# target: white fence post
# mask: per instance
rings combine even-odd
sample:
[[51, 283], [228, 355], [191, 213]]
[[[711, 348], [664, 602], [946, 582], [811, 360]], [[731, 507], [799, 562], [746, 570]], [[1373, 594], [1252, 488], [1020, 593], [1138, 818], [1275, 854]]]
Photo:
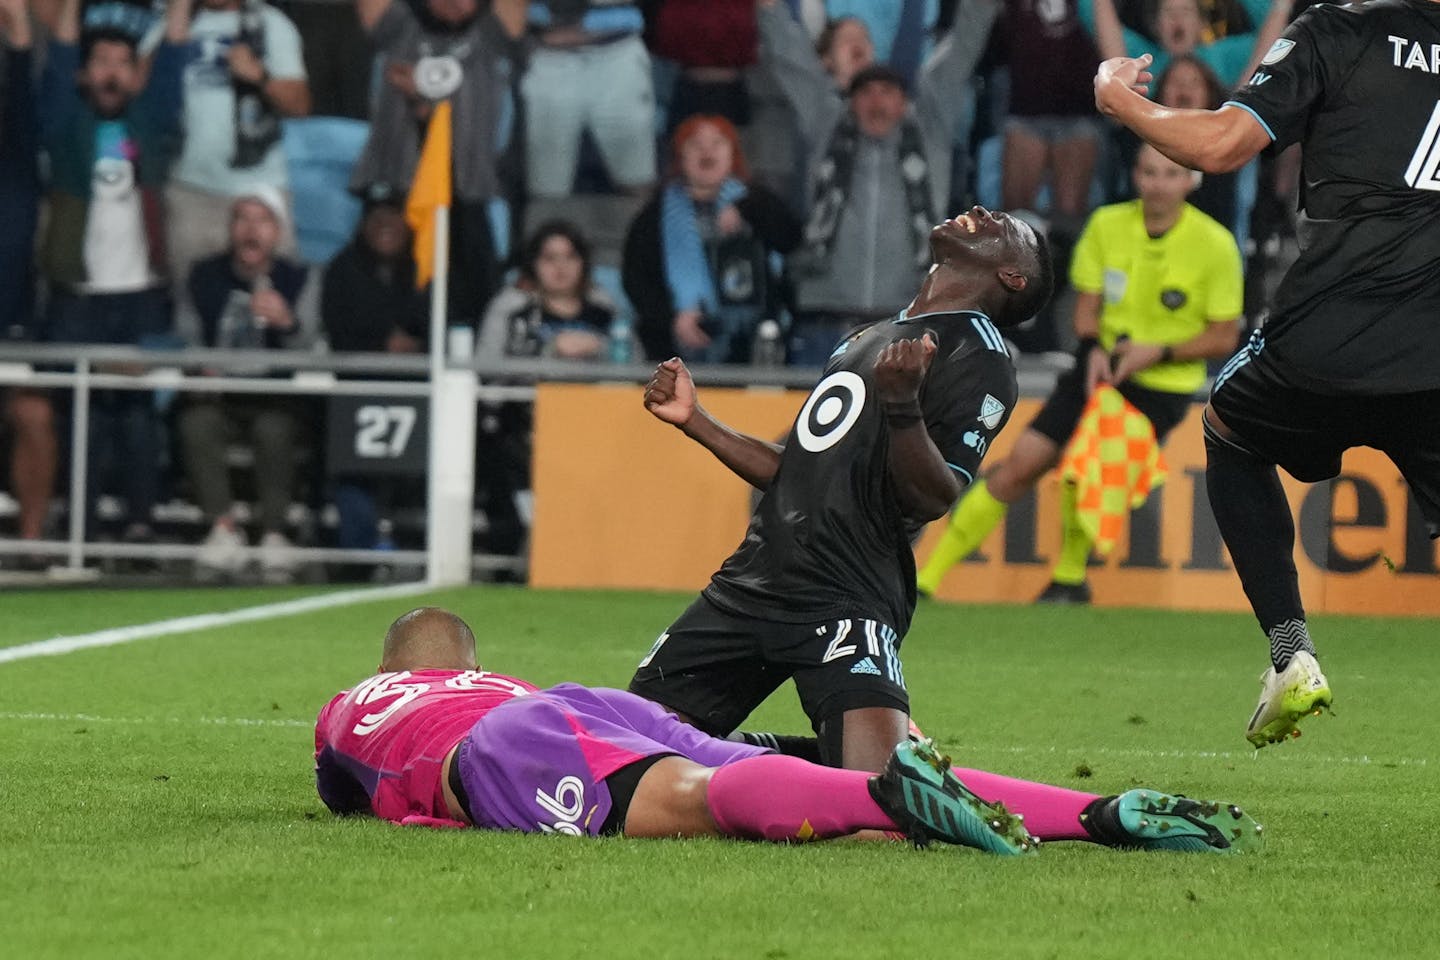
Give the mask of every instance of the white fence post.
[[472, 556], [475, 439], [477, 418], [477, 377], [472, 370], [447, 368], [432, 385], [428, 480], [427, 536], [427, 578], [434, 586], [468, 583], [471, 577]]
[[69, 509], [68, 554], [69, 572], [73, 575], [83, 569], [85, 530], [89, 505], [87, 497], [88, 447], [91, 363], [88, 358], [82, 357], [76, 363], [75, 369], [77, 377], [73, 397], [71, 449], [71, 484]]

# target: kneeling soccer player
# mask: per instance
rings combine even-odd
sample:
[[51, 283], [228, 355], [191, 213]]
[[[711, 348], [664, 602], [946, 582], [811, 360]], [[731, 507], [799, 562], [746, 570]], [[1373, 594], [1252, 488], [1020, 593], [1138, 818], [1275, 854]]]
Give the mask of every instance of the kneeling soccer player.
[[1260, 826], [1236, 807], [1137, 790], [1107, 798], [971, 770], [953, 770], [927, 740], [899, 743], [882, 774], [829, 768], [757, 747], [709, 737], [649, 701], [623, 691], [562, 684], [543, 690], [521, 680], [477, 669], [474, 635], [460, 617], [436, 608], [420, 608], [397, 619], [386, 634], [380, 673], [335, 696], [320, 712], [316, 729], [316, 785], [327, 807], [339, 814], [370, 813], [396, 823], [587, 835], [620, 834], [633, 837], [725, 836], [782, 842], [834, 838], [869, 830], [904, 834], [921, 845], [935, 839], [1007, 855], [1033, 851], [1037, 840], [1087, 840], [1111, 846], [1187, 850], [1250, 850], [1261, 846]]

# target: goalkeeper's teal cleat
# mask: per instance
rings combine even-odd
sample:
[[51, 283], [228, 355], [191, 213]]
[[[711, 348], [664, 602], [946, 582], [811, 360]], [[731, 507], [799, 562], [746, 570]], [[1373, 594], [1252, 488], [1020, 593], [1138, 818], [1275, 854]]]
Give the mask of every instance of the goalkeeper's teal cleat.
[[1112, 846], [1136, 849], [1199, 852], [1259, 852], [1264, 842], [1263, 827], [1237, 806], [1220, 802], [1202, 801], [1145, 789], [1134, 789], [1122, 794], [1094, 802], [1081, 818], [1093, 837]]
[[1301, 650], [1294, 655], [1284, 671], [1277, 674], [1272, 666], [1262, 676], [1262, 691], [1259, 702], [1247, 726], [1246, 739], [1258, 749], [1268, 744], [1283, 742], [1286, 738], [1299, 736], [1298, 721], [1307, 715], [1316, 715], [1332, 706], [1333, 698], [1329, 685], [1314, 656]]
[[1024, 829], [1023, 817], [1009, 813], [1002, 804], [987, 803], [971, 792], [950, 769], [950, 760], [938, 752], [931, 740], [923, 738], [899, 743], [882, 774], [869, 779], [871, 796], [917, 846], [924, 846], [933, 840], [971, 847], [1002, 855], [1017, 855], [1035, 851], [1039, 842]]

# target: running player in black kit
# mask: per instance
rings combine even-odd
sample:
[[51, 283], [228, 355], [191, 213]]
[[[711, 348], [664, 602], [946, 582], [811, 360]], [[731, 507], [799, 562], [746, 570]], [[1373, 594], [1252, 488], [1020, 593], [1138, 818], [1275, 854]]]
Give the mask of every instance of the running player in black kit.
[[1435, 0], [1373, 0], [1350, 6], [1317, 5], [1301, 15], [1267, 53], [1255, 75], [1225, 105], [1214, 111], [1166, 109], [1144, 99], [1149, 58], [1106, 60], [1095, 79], [1097, 105], [1178, 162], [1210, 173], [1237, 169], [1268, 145], [1302, 144], [1303, 171], [1298, 230], [1300, 256], [1278, 289], [1270, 320], [1217, 376], [1204, 416], [1209, 500], [1247, 595], [1270, 644], [1272, 662], [1245, 736], [1257, 748], [1298, 734], [1297, 720], [1331, 704], [1331, 689], [1315, 658], [1293, 564], [1294, 526], [1275, 465], [1308, 483], [1336, 476], [1345, 449], [1363, 445], [1382, 450], [1396, 464], [1420, 505], [1432, 537], [1440, 536], [1440, 3]]
[[947, 514], [1011, 414], [1017, 391], [1013, 364], [997, 327], [1025, 321], [1048, 299], [1054, 279], [1044, 241], [1024, 222], [977, 207], [931, 231], [933, 266], [914, 301], [896, 317], [854, 331], [837, 346], [782, 447], [734, 431], [711, 418], [698, 404], [689, 372], [678, 358], [660, 364], [644, 395], [646, 408], [713, 452], [731, 470], [764, 492], [743, 542], [689, 609], [657, 641], [631, 680], [630, 690], [665, 706], [711, 735], [728, 736], [779, 684], [792, 677], [818, 738], [819, 758], [830, 765], [877, 771], [907, 734], [909, 705], [898, 653], [917, 601], [911, 541], [925, 523]]

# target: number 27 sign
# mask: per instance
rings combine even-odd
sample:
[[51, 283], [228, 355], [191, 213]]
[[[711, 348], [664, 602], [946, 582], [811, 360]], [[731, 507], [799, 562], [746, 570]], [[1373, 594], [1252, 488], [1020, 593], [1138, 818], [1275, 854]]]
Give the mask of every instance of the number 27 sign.
[[426, 401], [422, 398], [396, 397], [342, 397], [329, 398], [327, 414], [327, 467], [330, 474], [391, 475], [413, 475], [423, 473], [425, 468], [428, 426]]

